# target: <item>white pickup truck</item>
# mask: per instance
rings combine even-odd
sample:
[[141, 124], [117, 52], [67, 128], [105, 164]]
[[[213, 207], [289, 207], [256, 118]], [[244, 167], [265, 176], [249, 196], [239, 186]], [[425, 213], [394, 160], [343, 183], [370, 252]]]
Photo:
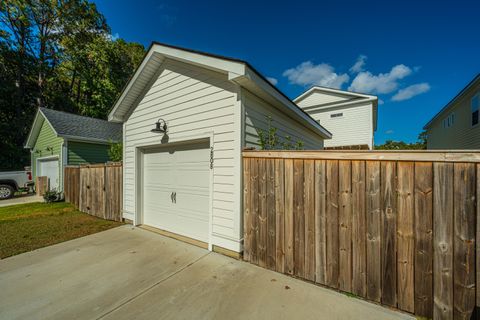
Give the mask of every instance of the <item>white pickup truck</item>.
[[22, 171], [14, 171], [0, 172], [0, 200], [7, 199], [13, 197], [15, 192], [29, 189], [33, 187], [34, 183], [32, 180], [32, 174], [30, 170], [26, 168], [28, 170]]

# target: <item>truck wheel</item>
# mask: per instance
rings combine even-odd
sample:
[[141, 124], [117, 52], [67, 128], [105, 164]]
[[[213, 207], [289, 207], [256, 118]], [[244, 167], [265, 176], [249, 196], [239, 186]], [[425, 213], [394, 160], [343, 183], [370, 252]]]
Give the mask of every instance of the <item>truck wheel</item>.
[[0, 200], [12, 198], [14, 194], [14, 190], [11, 186], [7, 185], [0, 185]]

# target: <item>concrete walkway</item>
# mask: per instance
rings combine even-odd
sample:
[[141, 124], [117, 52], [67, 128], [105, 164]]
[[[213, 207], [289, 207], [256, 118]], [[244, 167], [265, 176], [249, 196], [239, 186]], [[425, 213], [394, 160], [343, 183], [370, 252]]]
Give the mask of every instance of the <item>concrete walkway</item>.
[[0, 261], [0, 319], [276, 319], [414, 319], [413, 317], [295, 279], [189, 245], [148, 231], [128, 226], [113, 229], [9, 258]]
[[0, 200], [0, 207], [2, 207], [19, 204], [29, 203], [38, 202], [42, 202], [44, 201], [43, 197], [39, 196], [35, 194], [27, 194], [29, 195], [24, 195], [16, 196], [10, 199], [2, 200]]

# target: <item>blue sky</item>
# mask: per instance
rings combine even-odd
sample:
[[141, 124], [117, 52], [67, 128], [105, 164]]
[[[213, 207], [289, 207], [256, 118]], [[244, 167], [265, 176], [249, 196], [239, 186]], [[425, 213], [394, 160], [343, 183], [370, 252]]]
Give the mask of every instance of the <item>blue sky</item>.
[[376, 143], [392, 140], [415, 141], [424, 124], [480, 71], [480, 1], [410, 1], [293, 1], [289, 3], [281, 1], [206, 1], [98, 0], [96, 5], [106, 17], [113, 33], [129, 41], [136, 41], [148, 46], [153, 40], [247, 60], [267, 77], [274, 78], [277, 86], [292, 99], [312, 85], [316, 84], [378, 95], [383, 104], [379, 105], [378, 129], [375, 136]]

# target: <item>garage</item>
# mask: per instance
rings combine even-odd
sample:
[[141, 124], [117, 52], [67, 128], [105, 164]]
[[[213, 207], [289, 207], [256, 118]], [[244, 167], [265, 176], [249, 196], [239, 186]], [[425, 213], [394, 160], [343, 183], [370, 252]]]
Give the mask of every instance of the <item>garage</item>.
[[202, 246], [236, 256], [243, 250], [244, 227], [243, 222], [243, 167], [242, 150], [246, 148], [261, 148], [261, 133], [268, 137], [275, 127], [278, 144], [301, 143], [308, 150], [322, 149], [325, 139], [331, 138], [331, 134], [281, 92], [246, 62], [153, 42], [144, 59], [118, 99], [108, 117], [109, 121], [123, 124], [123, 198], [122, 217], [134, 225], [148, 226], [170, 232], [170, 236], [186, 241], [193, 239]]
[[39, 171], [38, 176], [47, 176], [49, 181], [49, 188], [58, 190], [59, 184], [59, 161], [57, 157], [54, 158], [42, 159], [37, 160], [39, 161], [39, 166], [38, 164]]
[[208, 140], [189, 142], [190, 143], [179, 143], [163, 146], [159, 148], [151, 148], [143, 150], [143, 223], [146, 225], [204, 242], [209, 243], [210, 199], [210, 144]]

